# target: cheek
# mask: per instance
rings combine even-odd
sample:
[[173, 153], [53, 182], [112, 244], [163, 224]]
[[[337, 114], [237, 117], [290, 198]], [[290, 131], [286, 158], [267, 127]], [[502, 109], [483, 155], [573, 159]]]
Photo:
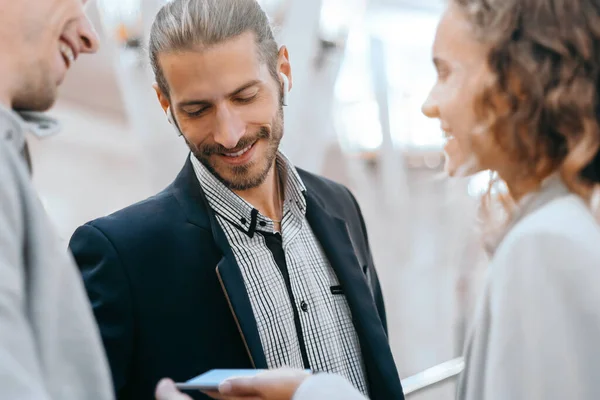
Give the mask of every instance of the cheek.
[[[233, 105], [231, 109], [232, 117], [236, 119], [235, 121], [229, 121], [229, 123], [239, 127], [245, 127], [247, 134], [253, 134], [260, 127], [267, 126], [272, 127], [274, 119], [277, 115], [278, 106], [275, 102], [262, 99], [249, 104]], [[212, 142], [212, 133], [218, 125], [216, 120], [217, 116], [213, 113], [202, 118], [197, 119], [191, 118], [183, 118], [179, 120], [180, 126], [190, 141], [197, 145]]]
[[277, 115], [278, 108], [279, 106], [275, 100], [276, 99], [267, 99], [263, 98], [256, 101], [254, 103], [238, 106], [238, 116], [249, 126], [260, 126], [271, 125], [274, 119]]
[[474, 95], [466, 86], [464, 89], [456, 90], [448, 97], [448, 101], [444, 105], [444, 110], [440, 112], [445, 115], [445, 120], [449, 125], [451, 129], [453, 137], [458, 141], [457, 146], [459, 146], [463, 153], [467, 153], [471, 151], [471, 140], [477, 128], [477, 121], [474, 109]]
[[464, 134], [464, 129], [472, 120], [472, 97], [467, 88], [455, 85], [447, 88], [444, 93], [443, 98], [440, 102], [440, 111], [442, 118], [449, 123], [454, 134], [459, 135]]
[[189, 124], [188, 126], [183, 128], [187, 140], [196, 146], [201, 146], [207, 144], [213, 143], [212, 136], [207, 129], [204, 129], [200, 126], [196, 126], [193, 124]]
[[[470, 174], [475, 166], [468, 166], [465, 164], [471, 164], [476, 157], [473, 149], [472, 136], [474, 130], [476, 126], [473, 105], [474, 96], [468, 86], [461, 87], [457, 85], [447, 89], [440, 97], [439, 107], [441, 119], [449, 126], [452, 135], [452, 139], [448, 140], [444, 149], [446, 156], [446, 171], [453, 176], [460, 171], [460, 176], [465, 173]], [[463, 171], [466, 167], [468, 171]]]

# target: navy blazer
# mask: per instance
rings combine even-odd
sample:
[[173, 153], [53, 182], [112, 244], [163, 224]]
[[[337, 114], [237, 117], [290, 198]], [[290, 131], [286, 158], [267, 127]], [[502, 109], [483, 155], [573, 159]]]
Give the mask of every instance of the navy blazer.
[[[241, 273], [224, 233], [210, 209], [189, 159], [175, 181], [162, 192], [144, 201], [79, 227], [71, 239], [70, 246], [81, 272], [101, 333], [110, 364], [116, 393], [119, 399], [151, 399], [159, 378], [170, 377], [176, 381], [184, 381], [213, 368], [268, 368], [258, 331]], [[370, 252], [364, 221], [355, 199], [345, 187], [309, 173], [298, 170], [307, 190], [307, 218], [337, 275], [349, 303], [364, 358], [371, 399], [403, 399], [401, 384], [388, 342], [385, 311], [381, 290]], [[200, 393], [190, 393], [195, 399], [207, 399]]]

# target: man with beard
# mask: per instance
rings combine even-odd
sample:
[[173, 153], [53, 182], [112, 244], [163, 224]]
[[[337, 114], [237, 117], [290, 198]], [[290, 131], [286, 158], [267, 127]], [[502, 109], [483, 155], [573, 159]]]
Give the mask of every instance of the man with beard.
[[364, 222], [355, 199], [345, 187], [295, 168], [278, 149], [283, 133], [283, 106], [293, 78], [287, 48], [277, 46], [266, 15], [255, 0], [174, 0], [160, 9], [151, 31], [149, 49], [156, 80], [155, 91], [168, 119], [192, 151], [175, 182], [156, 196], [78, 228], [70, 243], [80, 268], [97, 318], [112, 369], [115, 390], [120, 399], [150, 398], [158, 380], [165, 375], [181, 382], [211, 369], [292, 367], [337, 373], [349, 380], [358, 390], [374, 399], [402, 399], [402, 390], [387, 339], [385, 314], [381, 291], [369, 248]]

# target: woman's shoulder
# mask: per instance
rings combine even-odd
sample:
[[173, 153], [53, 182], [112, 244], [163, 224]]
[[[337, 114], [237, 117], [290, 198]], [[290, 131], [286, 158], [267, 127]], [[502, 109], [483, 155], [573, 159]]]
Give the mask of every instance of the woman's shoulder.
[[514, 244], [525, 238], [533, 239], [560, 238], [566, 240], [574, 240], [584, 244], [588, 242], [593, 243], [595, 248], [600, 248], [600, 226], [583, 200], [577, 195], [571, 194], [553, 200], [524, 216], [507, 234], [503, 242], [507, 244]]
[[508, 263], [512, 265], [538, 262], [530, 267], [546, 268], [555, 265], [559, 268], [564, 268], [567, 261], [574, 267], [595, 266], [600, 276], [600, 226], [585, 203], [578, 195], [568, 195], [556, 199], [540, 207], [524, 217], [508, 232], [499, 246], [493, 258], [493, 263]]
[[[595, 306], [600, 302], [600, 294], [595, 285], [600, 279], [600, 227], [583, 201], [576, 196], [569, 195], [553, 201], [541, 207], [521, 220], [506, 236], [494, 254], [489, 269], [487, 292], [491, 303], [496, 307], [507, 307], [511, 310], [521, 310], [523, 302], [540, 305], [562, 304], [567, 308], [561, 308], [573, 314], [570, 318], [577, 318], [581, 312], [585, 312], [596, 321], [600, 320], [600, 314]], [[515, 307], [515, 302], [522, 304]]]

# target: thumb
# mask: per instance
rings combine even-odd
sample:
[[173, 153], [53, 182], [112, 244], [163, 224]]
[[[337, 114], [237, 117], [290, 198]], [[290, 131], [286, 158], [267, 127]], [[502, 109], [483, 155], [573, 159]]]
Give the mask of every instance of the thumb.
[[223, 395], [232, 396], [249, 396], [261, 394], [256, 386], [256, 380], [252, 378], [241, 378], [234, 378], [228, 379], [222, 382], [219, 387], [219, 393]]
[[185, 395], [178, 391], [173, 381], [169, 379], [162, 379], [157, 386], [155, 394], [157, 400], [191, 400], [189, 396]]

